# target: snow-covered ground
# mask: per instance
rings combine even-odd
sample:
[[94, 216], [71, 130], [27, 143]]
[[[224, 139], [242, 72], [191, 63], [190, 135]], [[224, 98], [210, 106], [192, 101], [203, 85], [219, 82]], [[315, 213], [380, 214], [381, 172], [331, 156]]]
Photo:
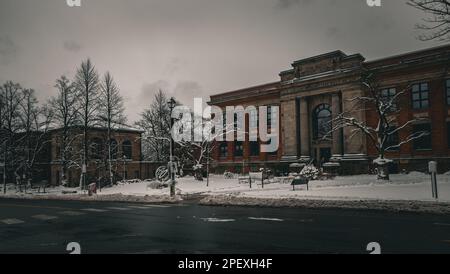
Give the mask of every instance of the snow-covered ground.
[[[235, 197], [262, 198], [270, 198], [281, 199], [286, 198], [324, 200], [405, 200], [432, 201], [430, 175], [414, 172], [407, 175], [402, 174], [396, 175], [391, 175], [391, 181], [387, 182], [378, 181], [374, 175], [343, 176], [328, 180], [310, 182], [310, 190], [306, 191], [306, 186], [297, 186], [294, 192], [289, 184], [283, 184], [278, 179], [265, 185], [264, 189], [257, 183], [251, 190], [248, 184], [239, 184], [238, 179], [226, 179], [220, 175], [211, 176], [209, 186], [206, 186], [206, 180], [202, 182], [197, 181], [192, 177], [178, 178], [177, 194], [199, 194], [213, 196], [227, 195]], [[141, 181], [130, 183], [122, 183], [116, 186], [102, 189], [98, 196], [109, 196], [118, 194], [142, 197], [147, 196], [169, 196], [169, 188], [155, 189], [148, 188], [149, 182]], [[450, 174], [438, 175], [439, 201], [450, 202]], [[38, 194], [34, 191], [28, 191], [34, 195], [70, 196], [77, 189], [58, 188], [48, 188], [46, 194]], [[17, 195], [15, 188], [11, 185], [8, 190], [8, 195]], [[28, 194], [19, 194], [23, 196]]]
[[[289, 198], [312, 199], [334, 199], [338, 200], [349, 199], [408, 200], [432, 201], [430, 176], [426, 174], [414, 172], [407, 175], [401, 174], [391, 176], [391, 181], [387, 182], [379, 182], [374, 175], [366, 175], [337, 177], [331, 180], [317, 181], [311, 181], [309, 191], [306, 191], [306, 186], [298, 186], [294, 192], [290, 185], [277, 182], [266, 184], [263, 190], [260, 185], [254, 185], [251, 190], [248, 184], [239, 184], [238, 179], [225, 179], [223, 176], [215, 175], [210, 178], [210, 184], [207, 188], [206, 181], [200, 182], [196, 181], [191, 177], [178, 179], [177, 190], [179, 194], [227, 195], [243, 197], [270, 198]], [[102, 190], [101, 195], [110, 194], [118, 194], [143, 196], [148, 195], [169, 195], [169, 189], [156, 190], [147, 188], [148, 182], [139, 182], [141, 183], [124, 184]], [[450, 202], [450, 174], [438, 175], [438, 184], [440, 201], [446, 201]]]

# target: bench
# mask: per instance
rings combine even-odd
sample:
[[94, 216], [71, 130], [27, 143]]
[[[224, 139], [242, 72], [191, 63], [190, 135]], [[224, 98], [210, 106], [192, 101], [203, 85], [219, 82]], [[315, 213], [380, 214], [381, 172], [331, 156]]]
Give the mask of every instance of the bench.
[[298, 177], [294, 179], [293, 180], [291, 184], [293, 188], [293, 191], [295, 191], [295, 186], [302, 185], [306, 185], [307, 187], [307, 191], [309, 191], [309, 179], [308, 179], [304, 177]]
[[280, 184], [291, 184], [292, 182], [295, 178], [294, 176], [287, 176], [283, 177], [279, 177], [277, 178]]
[[239, 184], [240, 183], [247, 182], [248, 180], [250, 187], [251, 189], [252, 187], [252, 182], [255, 182], [260, 181], [262, 185], [262, 188], [264, 188], [264, 176], [263, 172], [250, 172], [248, 176], [242, 176], [238, 177]]

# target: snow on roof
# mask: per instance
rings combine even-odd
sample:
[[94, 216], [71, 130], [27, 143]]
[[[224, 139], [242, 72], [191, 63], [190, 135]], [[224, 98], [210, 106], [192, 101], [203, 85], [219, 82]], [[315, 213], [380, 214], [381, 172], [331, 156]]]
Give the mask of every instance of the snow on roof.
[[[143, 133], [145, 131], [144, 130], [122, 123], [111, 123], [111, 128], [116, 131], [120, 131], [133, 132]], [[92, 126], [89, 126], [90, 129], [107, 130], [107, 126], [102, 123], [97, 124]], [[50, 131], [56, 131], [62, 129], [62, 127], [55, 124], [51, 124], [53, 125], [48, 126], [47, 130]], [[73, 127], [84, 127], [81, 124], [72, 126]], [[41, 128], [43, 129], [41, 130], [45, 130], [45, 126]]]

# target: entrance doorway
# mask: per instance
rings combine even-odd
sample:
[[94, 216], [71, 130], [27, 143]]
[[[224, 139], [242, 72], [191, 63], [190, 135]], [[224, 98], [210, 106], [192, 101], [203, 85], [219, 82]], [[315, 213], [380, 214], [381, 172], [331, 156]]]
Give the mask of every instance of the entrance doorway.
[[319, 167], [322, 167], [323, 164], [329, 162], [332, 156], [332, 151], [331, 147], [317, 147], [315, 150], [315, 165]]

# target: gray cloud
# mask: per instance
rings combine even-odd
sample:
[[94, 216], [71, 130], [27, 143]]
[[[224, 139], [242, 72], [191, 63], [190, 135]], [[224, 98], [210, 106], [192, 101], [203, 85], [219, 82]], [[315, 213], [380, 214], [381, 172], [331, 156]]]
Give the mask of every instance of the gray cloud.
[[11, 38], [7, 35], [3, 36], [0, 36], [0, 65], [6, 65], [10, 64], [17, 55], [18, 51], [18, 47]]
[[138, 96], [135, 97], [135, 101], [133, 102], [135, 106], [136, 107], [141, 109], [148, 108], [153, 100], [156, 93], [160, 90], [167, 92], [170, 88], [170, 83], [164, 80], [159, 80], [157, 81], [152, 83], [148, 83], [144, 84]]
[[82, 46], [78, 43], [76, 41], [70, 40], [69, 41], [65, 41], [63, 44], [63, 48], [68, 51], [73, 52], [77, 52], [81, 50], [82, 48]]
[[416, 39], [418, 34], [414, 27], [425, 15], [421, 12], [406, 5], [404, 1], [384, 1], [381, 8], [369, 8], [364, 0], [198, 0], [85, 0], [81, 8], [70, 8], [61, 0], [0, 0], [0, 81], [13, 80], [27, 87], [34, 88], [42, 95], [43, 100], [56, 93], [54, 82], [62, 73], [72, 78], [77, 67], [85, 57], [91, 57], [99, 73], [112, 72], [126, 100], [127, 113], [131, 122], [139, 118], [139, 114], [150, 103], [159, 87], [190, 106], [194, 96], [207, 97], [213, 94], [278, 80], [278, 72], [289, 68], [292, 61], [339, 49], [349, 54], [360, 53], [369, 60], [437, 45], [437, 42], [422, 42]]
[[179, 102], [193, 109], [194, 97], [199, 98], [203, 98], [205, 104], [209, 99], [209, 93], [205, 92], [198, 81], [188, 81], [184, 80], [180, 81], [169, 82], [169, 80], [159, 80], [152, 83], [145, 84], [142, 88], [140, 94], [136, 98], [134, 103], [135, 107], [141, 108], [143, 109], [148, 107], [154, 99], [154, 95], [161, 89], [168, 97], [172, 97], [176, 98]]

